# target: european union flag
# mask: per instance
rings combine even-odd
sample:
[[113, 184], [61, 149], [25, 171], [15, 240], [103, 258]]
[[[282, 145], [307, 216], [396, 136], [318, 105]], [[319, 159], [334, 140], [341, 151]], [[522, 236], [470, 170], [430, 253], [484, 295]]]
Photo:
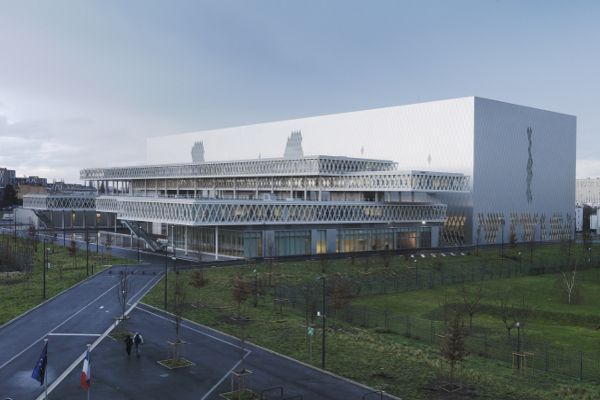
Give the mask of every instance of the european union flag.
[[36, 380], [40, 382], [40, 386], [44, 384], [45, 377], [45, 373], [48, 359], [47, 358], [47, 353], [48, 343], [46, 342], [44, 347], [32, 372], [31, 377]]

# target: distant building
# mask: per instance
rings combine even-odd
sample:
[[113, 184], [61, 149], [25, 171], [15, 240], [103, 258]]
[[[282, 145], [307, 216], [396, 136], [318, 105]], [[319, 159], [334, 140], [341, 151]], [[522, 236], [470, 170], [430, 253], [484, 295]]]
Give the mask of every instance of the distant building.
[[46, 187], [47, 185], [47, 178], [44, 178], [36, 176], [30, 176], [28, 177], [17, 177], [16, 179], [16, 183], [18, 186], [22, 185], [37, 186], [41, 186]]
[[600, 206], [600, 178], [587, 178], [583, 179], [576, 179], [576, 203], [579, 205]]
[[5, 168], [0, 168], [0, 188], [2, 188], [6, 186], [7, 185], [11, 185], [14, 187], [16, 183], [16, 171]]
[[[80, 178], [99, 192], [90, 208], [112, 216], [138, 235], [166, 236], [180, 253], [198, 252], [240, 257], [304, 255], [390, 249], [394, 250], [446, 246], [508, 243], [512, 236], [519, 241], [551, 241], [572, 237], [574, 230], [576, 117], [477, 97], [470, 97], [440, 101], [152, 138], [147, 143], [149, 166], [83, 169]], [[60, 206], [51, 195], [26, 197], [24, 206], [43, 212], [77, 203], [75, 199], [61, 200]], [[204, 162], [189, 163], [189, 150], [201, 144]]]

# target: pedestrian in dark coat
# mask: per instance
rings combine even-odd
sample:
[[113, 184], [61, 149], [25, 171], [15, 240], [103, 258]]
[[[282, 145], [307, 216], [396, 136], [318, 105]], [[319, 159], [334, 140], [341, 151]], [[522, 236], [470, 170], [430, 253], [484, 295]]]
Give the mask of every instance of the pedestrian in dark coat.
[[129, 333], [127, 335], [124, 341], [125, 341], [126, 347], [126, 351], [129, 357], [131, 354], [132, 347], [134, 343], [134, 341]]
[[137, 332], [136, 332], [133, 338], [133, 341], [135, 345], [136, 355], [137, 356], [139, 357], [141, 351], [140, 349], [140, 345], [144, 343], [142, 336]]

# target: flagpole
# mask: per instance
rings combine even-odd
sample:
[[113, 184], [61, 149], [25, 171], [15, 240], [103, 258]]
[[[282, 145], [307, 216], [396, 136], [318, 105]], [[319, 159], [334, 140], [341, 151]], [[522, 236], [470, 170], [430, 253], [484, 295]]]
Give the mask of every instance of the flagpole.
[[[87, 391], [87, 400], [91, 399], [90, 398], [91, 385], [89, 385]], [[88, 355], [90, 354], [90, 350], [91, 346], [90, 344], [87, 344], [87, 349]], [[90, 366], [89, 368], [89, 363], [90, 361], [88, 359], [88, 370], [91, 370]], [[91, 380], [91, 376], [87, 378]]]
[[[44, 399], [46, 400], [48, 399], [47, 384], [47, 363], [46, 361], [46, 366], [44, 369]], [[48, 340], [46, 337], [44, 340], [45, 346], [47, 346]], [[47, 357], [47, 352], [46, 354], [46, 359]]]

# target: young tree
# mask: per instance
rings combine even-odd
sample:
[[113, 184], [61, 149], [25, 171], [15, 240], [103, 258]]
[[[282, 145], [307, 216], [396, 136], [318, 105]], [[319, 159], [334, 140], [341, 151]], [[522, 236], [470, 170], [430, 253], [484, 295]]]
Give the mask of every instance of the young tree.
[[460, 293], [462, 300], [465, 313], [469, 315], [469, 333], [472, 333], [472, 327], [473, 317], [481, 308], [481, 302], [484, 296], [483, 292], [483, 288], [481, 284], [480, 284], [475, 287], [471, 287], [467, 286], [463, 280], [462, 285], [461, 283]]
[[348, 279], [346, 279], [340, 276], [336, 276], [333, 280], [331, 289], [331, 304], [335, 312], [339, 311], [351, 301], [352, 297], [352, 291], [351, 284]]
[[237, 304], [237, 319], [241, 319], [241, 304], [247, 300], [251, 293], [251, 288], [249, 284], [245, 281], [242, 278], [238, 273], [233, 279], [232, 292], [232, 296]]
[[180, 275], [178, 271], [175, 275], [175, 283], [172, 298], [172, 310], [174, 317], [175, 329], [177, 342], [180, 340], [180, 331], [181, 323], [185, 309], [186, 305], [186, 288]]
[[386, 244], [385, 248], [381, 253], [381, 257], [382, 263], [383, 265], [386, 270], [390, 267], [392, 258], [392, 253], [389, 249], [389, 245]]
[[28, 228], [28, 238], [29, 244], [33, 253], [37, 252], [37, 230], [34, 224], [30, 224]]
[[508, 302], [508, 297], [504, 295], [499, 297], [499, 315], [504, 325], [507, 332], [507, 337], [510, 338], [511, 334], [511, 330], [514, 325], [514, 306]]
[[109, 256], [110, 257], [113, 241], [112, 235], [111, 234], [107, 234], [105, 240], [104, 246]]
[[119, 319], [124, 320], [127, 318], [126, 315], [127, 305], [132, 289], [132, 283], [129, 278], [128, 268], [126, 267], [119, 272], [119, 285], [117, 294], [121, 312], [119, 318]]
[[441, 348], [441, 353], [448, 363], [449, 367], [450, 390], [452, 391], [456, 389], [454, 382], [454, 377], [456, 366], [463, 361], [467, 354], [465, 343], [465, 336], [464, 320], [462, 314], [455, 312], [448, 322], [445, 336], [443, 338]]
[[77, 247], [77, 244], [75, 240], [73, 239], [71, 239], [68, 249], [69, 256], [72, 258], [73, 262], [73, 266], [75, 269], [76, 265]]
[[192, 271], [190, 279], [190, 285], [196, 288], [200, 288], [206, 285], [207, 281], [205, 277], [204, 269], [202, 268]]
[[565, 289], [567, 296], [568, 304], [572, 304], [572, 300], [576, 283], [575, 277], [576, 279], [577, 267], [577, 261], [573, 265], [573, 269], [570, 271], [564, 272], [566, 271], [561, 271], [562, 276], [563, 278], [562, 283], [563, 281], [563, 288]]

